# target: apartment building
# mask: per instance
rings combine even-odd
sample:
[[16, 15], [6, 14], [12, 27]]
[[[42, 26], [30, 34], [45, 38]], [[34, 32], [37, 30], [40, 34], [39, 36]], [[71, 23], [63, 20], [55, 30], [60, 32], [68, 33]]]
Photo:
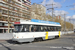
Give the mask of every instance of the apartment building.
[[14, 22], [22, 20], [31, 20], [30, 16], [31, 10], [30, 11], [31, 7], [31, 1], [29, 0], [0, 0], [0, 33], [11, 33], [13, 31], [14, 27]]
[[46, 7], [42, 6], [44, 5], [33, 3], [31, 6], [31, 18], [33, 19], [37, 19], [42, 20], [46, 19], [46, 15], [45, 17], [46, 13]]

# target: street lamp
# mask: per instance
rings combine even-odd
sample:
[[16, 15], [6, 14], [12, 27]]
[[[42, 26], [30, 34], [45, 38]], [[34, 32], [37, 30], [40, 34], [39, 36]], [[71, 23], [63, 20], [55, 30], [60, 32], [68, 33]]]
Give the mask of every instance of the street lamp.
[[70, 23], [70, 27], [69, 29], [71, 32], [71, 19], [69, 19]]
[[66, 32], [66, 21], [65, 23], [66, 19], [65, 17], [66, 15], [65, 13], [64, 16], [64, 32]]

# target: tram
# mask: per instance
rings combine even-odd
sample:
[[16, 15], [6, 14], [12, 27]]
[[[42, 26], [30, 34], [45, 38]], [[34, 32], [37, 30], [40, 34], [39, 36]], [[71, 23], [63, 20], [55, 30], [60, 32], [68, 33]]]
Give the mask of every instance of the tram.
[[14, 25], [14, 29], [12, 41], [16, 41], [21, 43], [22, 42], [30, 42], [38, 40], [45, 40], [55, 38], [60, 37], [61, 33], [61, 27], [60, 23], [56, 22], [46, 21], [41, 20], [31, 19], [31, 21], [26, 21], [20, 20], [20, 22], [15, 22]]

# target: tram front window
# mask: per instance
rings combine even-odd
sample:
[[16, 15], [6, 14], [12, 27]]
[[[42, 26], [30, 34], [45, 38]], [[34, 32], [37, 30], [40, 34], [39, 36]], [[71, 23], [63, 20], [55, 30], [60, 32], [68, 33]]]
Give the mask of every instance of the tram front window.
[[14, 32], [22, 32], [23, 28], [23, 25], [14, 25]]

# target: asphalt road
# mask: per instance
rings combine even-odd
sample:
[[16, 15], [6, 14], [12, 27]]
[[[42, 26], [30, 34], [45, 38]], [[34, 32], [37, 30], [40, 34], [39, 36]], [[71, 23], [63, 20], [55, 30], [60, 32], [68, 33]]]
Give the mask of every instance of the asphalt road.
[[57, 39], [53, 39], [44, 41], [40, 41], [36, 42], [28, 43], [16, 44], [11, 41], [0, 41], [0, 50], [75, 50], [75, 33], [73, 34], [64, 35]]

